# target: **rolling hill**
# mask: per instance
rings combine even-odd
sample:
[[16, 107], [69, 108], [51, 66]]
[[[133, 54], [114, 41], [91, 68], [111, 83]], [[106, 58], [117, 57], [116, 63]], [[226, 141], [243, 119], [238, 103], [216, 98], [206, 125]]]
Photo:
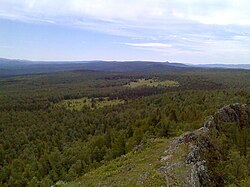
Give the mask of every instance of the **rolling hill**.
[[13, 75], [40, 73], [57, 72], [61, 71], [84, 70], [91, 70], [109, 72], [159, 72], [178, 71], [182, 71], [188, 69], [195, 69], [192, 67], [190, 67], [184, 64], [164, 62], [164, 63], [160, 62], [140, 61], [109, 61], [59, 61], [47, 62], [37, 61], [15, 60], [4, 59], [0, 59], [0, 75], [4, 76]]

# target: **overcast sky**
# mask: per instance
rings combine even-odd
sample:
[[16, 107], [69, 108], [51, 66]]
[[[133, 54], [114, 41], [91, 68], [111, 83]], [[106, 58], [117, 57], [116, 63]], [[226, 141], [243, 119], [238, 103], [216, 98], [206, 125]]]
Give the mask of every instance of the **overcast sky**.
[[0, 57], [36, 60], [144, 60], [165, 61], [189, 63], [235, 63], [250, 63], [250, 0], [0, 0]]

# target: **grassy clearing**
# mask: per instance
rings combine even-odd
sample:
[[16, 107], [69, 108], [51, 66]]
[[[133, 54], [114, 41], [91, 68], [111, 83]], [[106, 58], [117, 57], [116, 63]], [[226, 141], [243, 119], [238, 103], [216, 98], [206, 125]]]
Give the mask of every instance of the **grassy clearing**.
[[163, 81], [159, 81], [152, 79], [138, 79], [137, 81], [133, 82], [131, 82], [125, 85], [127, 87], [133, 88], [145, 86], [156, 87], [160, 86], [165, 87], [170, 87], [179, 86], [179, 83], [176, 81], [167, 80]]
[[105, 97], [106, 98], [93, 98], [83, 97], [85, 98], [75, 99], [65, 100], [60, 102], [56, 104], [56, 106], [63, 107], [67, 108], [65, 109], [76, 110], [81, 110], [85, 108], [95, 109], [100, 108], [107, 106], [111, 106], [121, 104], [125, 103], [124, 102], [123, 100], [117, 100], [119, 99], [113, 100], [109, 100], [109, 99]]

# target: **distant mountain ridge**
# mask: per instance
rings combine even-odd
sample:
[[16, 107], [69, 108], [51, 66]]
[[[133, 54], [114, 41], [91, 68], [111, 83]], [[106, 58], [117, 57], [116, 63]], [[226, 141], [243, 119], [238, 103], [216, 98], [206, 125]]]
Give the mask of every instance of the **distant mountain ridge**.
[[250, 64], [200, 64], [196, 65], [191, 65], [194, 67], [209, 68], [216, 68], [231, 69], [250, 69]]
[[192, 69], [194, 68], [184, 64], [178, 63], [161, 62], [141, 61], [50, 61], [52, 62], [46, 61], [34, 61], [18, 60], [0, 59], [0, 75], [6, 76], [9, 75], [32, 74], [35, 73], [44, 73], [64, 71], [83, 70], [89, 70], [109, 72], [155, 72], [178, 71], [182, 71], [186, 69]]
[[10, 59], [0, 58], [0, 76], [17, 75], [25, 74], [44, 73], [56, 72], [63, 71], [86, 70], [98, 71], [111, 72], [167, 72], [182, 71], [194, 69], [207, 68], [224, 68], [229, 69], [227, 68], [240, 69], [250, 69], [250, 64], [232, 65], [215, 64], [209, 65], [208, 64], [202, 65], [192, 65], [180, 63], [161, 62], [145, 61], [84, 61], [34, 61], [14, 59]]

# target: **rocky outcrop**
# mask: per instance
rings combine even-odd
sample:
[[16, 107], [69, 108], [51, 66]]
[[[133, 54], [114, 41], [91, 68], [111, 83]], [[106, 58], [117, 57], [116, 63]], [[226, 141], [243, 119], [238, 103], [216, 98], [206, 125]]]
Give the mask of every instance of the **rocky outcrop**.
[[179, 186], [198, 187], [202, 186], [206, 187], [213, 186], [214, 182], [211, 181], [208, 169], [206, 154], [206, 153], [211, 152], [215, 152], [220, 149], [213, 142], [209, 134], [212, 131], [221, 134], [224, 128], [223, 126], [225, 123], [229, 124], [236, 125], [240, 128], [246, 127], [250, 127], [250, 105], [233, 104], [224, 107], [217, 111], [214, 115], [209, 117], [204, 123], [203, 127], [199, 129], [192, 132], [186, 132], [181, 136], [172, 141], [170, 146], [161, 159], [163, 166], [159, 170], [160, 173], [165, 176], [166, 180], [167, 186]]
[[237, 104], [228, 105], [224, 107], [219, 110], [204, 123], [204, 127], [206, 127], [210, 129], [213, 128], [217, 129], [219, 131], [221, 130], [224, 123], [229, 123], [238, 124], [236, 125], [240, 128], [246, 127], [250, 127], [250, 105], [241, 105], [237, 103]]

